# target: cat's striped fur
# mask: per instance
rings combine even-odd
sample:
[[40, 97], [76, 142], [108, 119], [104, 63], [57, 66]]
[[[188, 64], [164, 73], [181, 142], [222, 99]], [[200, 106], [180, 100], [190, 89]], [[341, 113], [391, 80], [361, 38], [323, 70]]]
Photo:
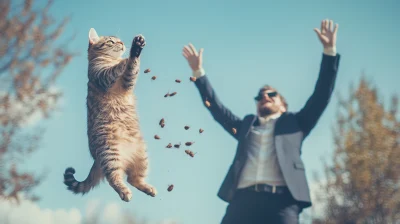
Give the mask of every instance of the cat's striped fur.
[[77, 181], [74, 177], [75, 170], [71, 167], [66, 169], [64, 176], [64, 182], [72, 192], [85, 194], [98, 184], [104, 177], [124, 201], [130, 201], [132, 194], [123, 179], [126, 173], [128, 183], [147, 194], [154, 197], [157, 193], [155, 188], [145, 182], [148, 168], [148, 162], [146, 150], [146, 145], [140, 132], [138, 116], [136, 110], [136, 99], [132, 92], [136, 82], [140, 67], [140, 55], [145, 43], [144, 37], [140, 34], [134, 38], [128, 59], [122, 59], [121, 57], [125, 51], [125, 46], [118, 38], [113, 36], [99, 37], [92, 28], [89, 33], [89, 44], [88, 55], [89, 65], [88, 76], [87, 115], [88, 134], [90, 153], [94, 160], [93, 165], [87, 178], [81, 182]]

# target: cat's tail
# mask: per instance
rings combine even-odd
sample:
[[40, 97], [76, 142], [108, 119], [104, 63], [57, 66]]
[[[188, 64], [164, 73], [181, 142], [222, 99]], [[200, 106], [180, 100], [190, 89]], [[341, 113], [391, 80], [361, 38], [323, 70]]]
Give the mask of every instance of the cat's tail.
[[70, 167], [65, 170], [64, 177], [64, 184], [68, 186], [67, 190], [68, 189], [76, 194], [82, 193], [83, 194], [89, 193], [88, 192], [97, 185], [98, 185], [103, 176], [102, 172], [99, 165], [95, 161], [89, 173], [89, 174], [85, 180], [81, 182], [77, 181], [74, 176], [75, 172], [74, 168]]

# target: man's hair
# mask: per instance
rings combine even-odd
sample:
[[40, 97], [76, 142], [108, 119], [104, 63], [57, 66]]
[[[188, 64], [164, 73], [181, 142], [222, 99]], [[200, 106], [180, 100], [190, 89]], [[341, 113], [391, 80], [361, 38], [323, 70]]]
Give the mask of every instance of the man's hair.
[[282, 103], [286, 110], [288, 110], [288, 104], [286, 100], [276, 89], [269, 85], [265, 85], [259, 89], [258, 94], [255, 98], [257, 101], [257, 97], [261, 96], [263, 93], [264, 92], [268, 90], [273, 90], [277, 92], [278, 93], [278, 97], [279, 97]]

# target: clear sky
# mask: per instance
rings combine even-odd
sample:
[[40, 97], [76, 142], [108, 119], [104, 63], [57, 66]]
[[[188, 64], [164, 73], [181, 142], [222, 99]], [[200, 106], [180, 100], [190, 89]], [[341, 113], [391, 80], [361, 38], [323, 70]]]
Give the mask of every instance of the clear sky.
[[[261, 85], [270, 84], [288, 99], [290, 112], [300, 110], [312, 92], [317, 78], [322, 55], [322, 46], [312, 28], [320, 27], [320, 20], [328, 18], [339, 24], [337, 47], [341, 60], [333, 98], [318, 124], [304, 143], [302, 158], [306, 165], [308, 182], [313, 183], [313, 172], [322, 171], [322, 157], [329, 160], [333, 149], [332, 128], [335, 122], [338, 94], [346, 96], [350, 84], [358, 82], [362, 72], [378, 87], [386, 100], [394, 93], [399, 94], [398, 85], [400, 81], [399, 67], [400, 33], [398, 27], [400, 3], [396, 1], [252, 1], [210, 1], [157, 0], [137, 1], [119, 0], [107, 1], [103, 0], [87, 1], [55, 1], [51, 11], [57, 20], [71, 14], [71, 20], [62, 38], [66, 40], [75, 32], [77, 37], [70, 41], [70, 49], [79, 53], [64, 71], [56, 86], [64, 91], [60, 114], [41, 124], [46, 126], [41, 147], [25, 164], [26, 169], [39, 172], [49, 170], [48, 178], [34, 191], [43, 198], [37, 204], [44, 209], [67, 209], [76, 208], [84, 215], [89, 203], [96, 201], [104, 205], [114, 203], [138, 216], [153, 221], [171, 219], [190, 224], [219, 223], [228, 205], [217, 197], [218, 190], [233, 159], [237, 142], [216, 123], [202, 103], [200, 96], [194, 84], [189, 82], [190, 68], [181, 53], [183, 46], [191, 42], [198, 48], [204, 48], [204, 68], [220, 100], [237, 115], [241, 117], [255, 112], [254, 96]], [[86, 130], [87, 58], [88, 33], [93, 26], [99, 35], [115, 35], [121, 38], [129, 48], [134, 35], [143, 34], [147, 43], [141, 55], [141, 73], [134, 93], [137, 97], [141, 129], [148, 146], [150, 169], [148, 181], [158, 189], [158, 194], [154, 199], [131, 187], [133, 194], [132, 201], [128, 203], [121, 201], [117, 193], [105, 182], [85, 196], [74, 195], [65, 188], [62, 175], [66, 167], [73, 166], [76, 170], [75, 177], [79, 180], [85, 179], [93, 162], [89, 154]], [[190, 149], [197, 153], [193, 159], [184, 153], [186, 147], [168, 149], [164, 147], [170, 142], [174, 143], [194, 141]], [[177, 95], [168, 99], [162, 96], [169, 91], [177, 91]], [[160, 118], [165, 118], [166, 126], [162, 130], [158, 125]], [[166, 191], [169, 184], [176, 185], [172, 192]], [[149, 67], [153, 72], [146, 74], [142, 72]], [[174, 79], [182, 79], [182, 84], [175, 83]], [[153, 140], [156, 133], [162, 140]], [[203, 134], [198, 133], [199, 127], [205, 130]], [[184, 125], [189, 125], [192, 129], [184, 130]], [[150, 80], [153, 75], [158, 76], [155, 81]]]

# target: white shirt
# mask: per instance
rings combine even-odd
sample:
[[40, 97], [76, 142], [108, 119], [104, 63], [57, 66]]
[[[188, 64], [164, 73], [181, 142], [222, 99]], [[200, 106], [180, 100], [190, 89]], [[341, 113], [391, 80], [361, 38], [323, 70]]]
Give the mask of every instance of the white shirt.
[[246, 140], [245, 146], [247, 149], [247, 159], [246, 161], [239, 179], [238, 188], [243, 188], [257, 184], [267, 184], [277, 186], [285, 186], [286, 184], [279, 166], [276, 154], [273, 136], [276, 120], [281, 116], [278, 114], [265, 119], [261, 117], [258, 118], [260, 123], [260, 126], [252, 126], [249, 135]]

